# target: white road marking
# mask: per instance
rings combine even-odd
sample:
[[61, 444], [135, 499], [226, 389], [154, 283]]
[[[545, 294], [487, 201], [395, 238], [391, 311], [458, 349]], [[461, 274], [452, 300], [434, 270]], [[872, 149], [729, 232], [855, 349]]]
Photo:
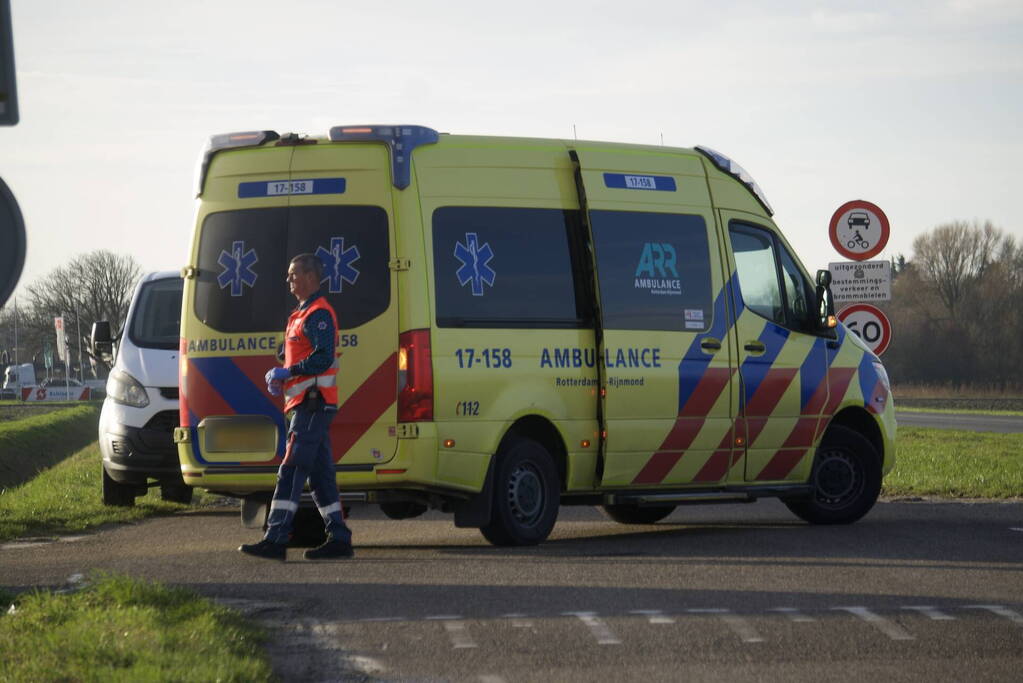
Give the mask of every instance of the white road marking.
[[496, 675], [480, 675], [479, 678], [480, 683], [505, 683], [505, 679], [503, 677]]
[[406, 617], [371, 617], [369, 618], [365, 618], [358, 620], [361, 622], [389, 622], [406, 621]]
[[461, 615], [432, 615], [425, 617], [425, 620], [459, 620], [462, 618]]
[[915, 611], [927, 616], [928, 617], [933, 620], [955, 620], [956, 618], [941, 611], [935, 607], [931, 606], [903, 606], [902, 609]]
[[1009, 608], [999, 605], [969, 605], [964, 607], [966, 609], [980, 609], [989, 611], [997, 615], [1007, 618], [1018, 626], [1023, 627], [1023, 615]]
[[853, 606], [855, 607], [834, 607], [833, 610], [847, 611], [869, 624], [873, 626], [894, 640], [916, 640], [913, 636], [900, 626], [893, 622], [880, 616], [865, 607]]
[[617, 638], [604, 621], [599, 618], [594, 612], [565, 612], [564, 615], [569, 616], [575, 616], [587, 626], [600, 645], [616, 645], [621, 644], [621, 640]]
[[372, 675], [384, 673], [387, 669], [379, 660], [363, 655], [347, 655], [344, 658], [352, 669], [363, 674]]
[[450, 638], [455, 649], [477, 648], [477, 644], [472, 639], [466, 630], [464, 621], [444, 621], [444, 626]]
[[803, 614], [799, 609], [790, 607], [780, 607], [778, 608], [770, 608], [766, 611], [773, 612], [778, 612], [786, 615], [792, 622], [802, 623], [817, 622], [815, 618]]
[[502, 615], [502, 618], [511, 619], [513, 628], [533, 628], [533, 621], [527, 617], [527, 615], [519, 613], [510, 613]]
[[647, 616], [650, 624], [672, 624], [677, 623], [673, 617], [664, 616], [662, 610], [632, 610], [629, 614], [634, 614]]
[[1021, 532], [1023, 532], [1023, 527], [1010, 527], [1010, 531]]
[[705, 614], [716, 615], [738, 635], [743, 642], [752, 643], [765, 642], [765, 640], [753, 627], [748, 620], [743, 617], [733, 614], [728, 609], [714, 608], [706, 609], [691, 609], [687, 610], [688, 613], [697, 614]]

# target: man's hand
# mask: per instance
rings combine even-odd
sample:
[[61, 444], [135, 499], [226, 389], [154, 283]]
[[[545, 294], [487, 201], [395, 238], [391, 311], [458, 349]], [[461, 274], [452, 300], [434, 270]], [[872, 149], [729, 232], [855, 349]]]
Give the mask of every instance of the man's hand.
[[287, 368], [279, 367], [273, 367], [265, 374], [265, 380], [267, 384], [267, 389], [270, 394], [276, 396], [281, 394], [283, 381], [291, 377], [291, 372]]

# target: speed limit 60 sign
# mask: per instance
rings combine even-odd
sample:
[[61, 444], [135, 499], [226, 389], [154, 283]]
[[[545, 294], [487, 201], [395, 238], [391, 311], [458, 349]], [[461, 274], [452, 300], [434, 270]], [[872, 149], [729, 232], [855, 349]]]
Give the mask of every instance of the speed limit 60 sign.
[[890, 322], [884, 313], [876, 307], [869, 304], [861, 303], [847, 306], [841, 309], [837, 314], [838, 319], [853, 333], [866, 343], [872, 352], [879, 356], [885, 351], [891, 340], [892, 335]]

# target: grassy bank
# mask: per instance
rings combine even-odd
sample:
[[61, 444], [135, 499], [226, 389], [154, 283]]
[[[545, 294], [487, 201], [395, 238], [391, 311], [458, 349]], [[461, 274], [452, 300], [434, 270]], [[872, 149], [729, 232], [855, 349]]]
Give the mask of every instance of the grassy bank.
[[0, 489], [15, 486], [32, 478], [40, 471], [61, 461], [88, 444], [96, 440], [99, 413], [101, 406], [97, 404], [81, 404], [16, 420], [0, 422], [0, 477]]
[[884, 496], [934, 496], [952, 498], [1012, 498], [1023, 497], [1023, 434], [1006, 434], [918, 428], [900, 428], [898, 433], [896, 465], [884, 482]]
[[[102, 504], [101, 456], [97, 445], [93, 443], [54, 467], [43, 472], [27, 483], [0, 493], [0, 541], [26, 535], [56, 534], [80, 531], [106, 523], [135, 521], [154, 514], [165, 514], [185, 509], [184, 505], [166, 502], [160, 499], [158, 488], [151, 489], [147, 495], [137, 498], [135, 507], [109, 507]], [[197, 490], [194, 501], [201, 502], [202, 497]]]
[[80, 590], [61, 594], [44, 591], [29, 592], [16, 598], [13, 612], [6, 609], [10, 596], [0, 604], [0, 680], [138, 681], [147, 680], [258, 681], [271, 679], [272, 671], [262, 645], [266, 634], [234, 612], [211, 602], [190, 591], [109, 575], [96, 575]]

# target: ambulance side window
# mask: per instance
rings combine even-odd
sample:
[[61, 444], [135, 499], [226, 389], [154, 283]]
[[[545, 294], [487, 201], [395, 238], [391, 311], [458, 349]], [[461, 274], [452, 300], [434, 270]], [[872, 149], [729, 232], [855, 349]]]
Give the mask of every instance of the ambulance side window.
[[742, 224], [732, 223], [729, 228], [742, 299], [747, 309], [779, 324], [784, 325], [786, 320], [778, 274], [777, 262], [772, 234], [768, 231]]
[[580, 308], [584, 298], [573, 273], [582, 271], [570, 246], [570, 235], [578, 232], [579, 212], [556, 209], [448, 206], [435, 209], [432, 220], [433, 262], [437, 325], [442, 327], [519, 328], [578, 328], [584, 325], [586, 315]]
[[590, 216], [595, 246], [603, 326], [608, 329], [682, 331], [703, 332], [712, 326], [713, 309], [709, 241], [706, 221], [700, 215], [592, 210]]

